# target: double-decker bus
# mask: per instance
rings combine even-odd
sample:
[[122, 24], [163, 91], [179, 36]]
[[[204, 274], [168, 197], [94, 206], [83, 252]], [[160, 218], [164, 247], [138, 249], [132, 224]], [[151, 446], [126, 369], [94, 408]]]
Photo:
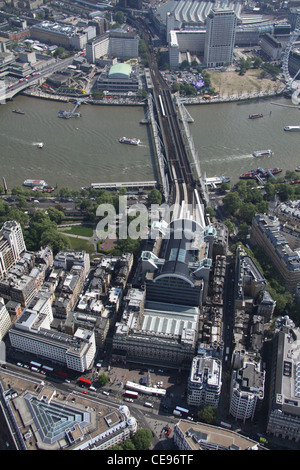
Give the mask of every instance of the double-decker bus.
[[93, 383], [89, 380], [82, 377], [81, 376], [78, 380], [79, 385], [82, 385], [90, 387], [92, 384]]

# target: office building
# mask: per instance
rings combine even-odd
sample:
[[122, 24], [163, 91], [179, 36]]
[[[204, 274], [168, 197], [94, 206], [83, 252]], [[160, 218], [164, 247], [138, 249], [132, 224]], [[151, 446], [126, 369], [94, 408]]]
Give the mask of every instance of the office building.
[[222, 365], [220, 360], [215, 358], [203, 355], [204, 356], [197, 356], [192, 360], [190, 375], [188, 380], [187, 395], [187, 402], [189, 405], [200, 406], [198, 407], [209, 405], [217, 409], [221, 392], [222, 380]]
[[0, 297], [0, 341], [2, 341], [3, 337], [4, 337], [11, 326], [12, 323], [10, 317], [9, 313], [5, 305], [3, 298]]
[[295, 293], [300, 280], [300, 257], [297, 250], [292, 250], [281, 230], [281, 225], [279, 221], [276, 217], [263, 214], [257, 214], [254, 218], [252, 222], [250, 242], [261, 247], [283, 279], [285, 286], [290, 292]]
[[88, 275], [90, 268], [90, 259], [89, 254], [84, 251], [74, 251], [71, 250], [67, 251], [62, 251], [58, 253], [55, 257], [53, 264], [54, 268], [61, 268], [69, 272], [73, 266], [82, 266], [84, 269], [84, 278]]
[[229, 413], [237, 420], [241, 420], [245, 423], [247, 419], [253, 419], [258, 403], [263, 400], [264, 396], [265, 376], [265, 372], [260, 371], [259, 366], [254, 361], [249, 363], [246, 359], [243, 363], [241, 368], [233, 371], [232, 378], [232, 387]]
[[2, 227], [0, 233], [0, 278], [2, 278], [7, 274], [9, 270], [20, 258], [22, 253], [26, 252], [26, 246], [25, 244], [21, 227], [19, 223], [15, 221], [6, 221]]
[[85, 29], [81, 29], [70, 24], [56, 23], [48, 21], [43, 21], [32, 26], [30, 30], [30, 37], [46, 43], [54, 44], [58, 46], [62, 46], [69, 49], [70, 48], [77, 50], [83, 49], [86, 45], [87, 41], [96, 36], [96, 26], [89, 26]]
[[53, 384], [47, 384], [43, 381], [32, 380], [32, 377], [22, 374], [15, 381], [15, 373], [8, 370], [6, 374], [2, 374], [0, 385], [0, 391], [10, 418], [10, 424], [14, 431], [14, 442], [17, 450], [44, 451], [105, 450], [122, 443], [127, 439], [132, 438], [137, 430], [137, 420], [131, 415], [128, 406], [115, 405], [111, 402], [107, 403], [102, 400], [95, 400], [90, 394], [86, 395], [79, 393], [68, 393]]
[[74, 335], [70, 335], [50, 329], [52, 312], [48, 310], [37, 311], [34, 309], [26, 308], [18, 319], [9, 330], [9, 337], [12, 347], [32, 354], [41, 359], [48, 360], [79, 372], [84, 372], [92, 367], [96, 352], [95, 337], [93, 332], [78, 327]]
[[157, 239], [157, 244], [160, 248], [158, 253], [147, 251], [142, 252], [141, 259], [143, 272], [145, 273], [144, 281], [146, 286], [146, 296], [147, 300], [156, 302], [178, 304], [178, 305], [199, 306], [205, 303], [206, 296], [210, 270], [211, 272], [212, 261], [209, 255], [211, 248], [210, 243], [211, 239], [209, 229], [204, 232], [202, 228], [198, 222], [185, 219], [181, 219], [174, 222], [171, 222], [167, 230], [168, 234], [166, 238]]
[[213, 234], [207, 229], [203, 229], [200, 223], [190, 219], [179, 218], [169, 224], [157, 222], [152, 223], [154, 244], [151, 251], [143, 251], [139, 261], [141, 281], [146, 291], [144, 308], [130, 313], [126, 311], [126, 315], [117, 323], [113, 341], [115, 357], [122, 361], [134, 360], [143, 361], [148, 364], [153, 364], [190, 369], [190, 364], [196, 353], [198, 338], [200, 307], [205, 300], [212, 261], [209, 255], [213, 241]]
[[190, 421], [181, 419], [176, 424], [174, 428], [174, 436], [173, 438], [176, 449], [187, 451], [212, 450], [259, 450], [259, 444], [253, 440], [236, 432], [219, 427], [198, 422], [194, 423]]
[[206, 33], [204, 51], [204, 65], [209, 68], [222, 66], [232, 63], [235, 41], [237, 18], [234, 10], [224, 9], [218, 9], [216, 8], [211, 11], [207, 18]]
[[265, 33], [267, 34], [262, 35], [260, 41], [261, 50], [268, 56], [269, 60], [274, 61], [279, 61], [281, 58], [283, 49], [284, 49], [282, 42], [269, 33]]
[[290, 440], [299, 443], [300, 441], [300, 329], [295, 327], [294, 323], [287, 316], [278, 320], [277, 325], [277, 329], [273, 341], [273, 358], [271, 372], [271, 387], [269, 409], [267, 425], [267, 433], [277, 437]]
[[138, 53], [139, 39], [136, 33], [131, 33], [122, 31], [109, 31], [90, 41], [86, 45], [86, 58], [88, 62], [95, 63], [104, 56], [122, 58], [138, 58]]

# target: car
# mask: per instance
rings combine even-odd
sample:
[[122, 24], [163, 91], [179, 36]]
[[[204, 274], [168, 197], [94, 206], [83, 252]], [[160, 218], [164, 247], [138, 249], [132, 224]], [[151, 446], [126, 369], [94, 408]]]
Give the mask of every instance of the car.
[[108, 396], [109, 396], [109, 392], [103, 391], [102, 394]]
[[89, 393], [85, 390], [81, 393], [87, 394]]

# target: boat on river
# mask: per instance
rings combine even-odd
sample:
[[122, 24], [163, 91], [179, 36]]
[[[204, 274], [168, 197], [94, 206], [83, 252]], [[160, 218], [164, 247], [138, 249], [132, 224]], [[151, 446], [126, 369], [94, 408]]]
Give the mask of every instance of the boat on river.
[[300, 126], [285, 126], [284, 129], [286, 131], [300, 131]]
[[135, 138], [133, 138], [121, 137], [119, 140], [120, 143], [132, 145], [137, 145], [135, 146], [139, 145], [140, 141], [139, 139]]
[[15, 109], [11, 111], [18, 114], [20, 114], [24, 115], [25, 113], [25, 112], [19, 109]]
[[256, 114], [251, 114], [249, 115], [249, 119], [253, 119], [262, 118], [263, 116], [263, 114], [259, 113], [254, 113]]
[[272, 175], [274, 176], [275, 175], [282, 172], [282, 168], [276, 168], [266, 169], [259, 167], [259, 168], [251, 170], [240, 175], [240, 179], [255, 179], [258, 177], [263, 178], [267, 178]]
[[270, 149], [266, 149], [268, 150], [261, 150], [253, 152], [252, 156], [256, 158], [258, 157], [269, 156], [273, 155], [273, 151]]

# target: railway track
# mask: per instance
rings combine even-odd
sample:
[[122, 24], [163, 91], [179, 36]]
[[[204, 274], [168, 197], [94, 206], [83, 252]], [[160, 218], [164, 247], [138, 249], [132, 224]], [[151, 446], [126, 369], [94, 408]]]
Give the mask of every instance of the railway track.
[[153, 87], [153, 94], [156, 105], [156, 109], [161, 129], [165, 152], [169, 167], [169, 174], [172, 184], [172, 197], [170, 203], [194, 205], [195, 203], [194, 190], [196, 186], [188, 154], [184, 140], [175, 105], [169, 86], [167, 85], [158, 68], [149, 30], [144, 22], [139, 18], [135, 18], [134, 22], [138, 27], [147, 46], [148, 50], [148, 59]]

